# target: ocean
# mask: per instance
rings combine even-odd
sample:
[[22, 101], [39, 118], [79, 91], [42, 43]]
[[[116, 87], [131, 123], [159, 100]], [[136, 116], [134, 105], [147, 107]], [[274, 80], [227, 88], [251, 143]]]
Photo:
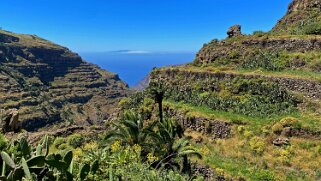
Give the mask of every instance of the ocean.
[[106, 53], [80, 53], [81, 56], [87, 61], [95, 64], [108, 71], [118, 74], [123, 81], [124, 81], [131, 87], [135, 85], [139, 82], [155, 67], [160, 67], [174, 65], [179, 65], [191, 62], [195, 59], [195, 53], [154, 53], [134, 52], [130, 53], [118, 52], [108, 52]]

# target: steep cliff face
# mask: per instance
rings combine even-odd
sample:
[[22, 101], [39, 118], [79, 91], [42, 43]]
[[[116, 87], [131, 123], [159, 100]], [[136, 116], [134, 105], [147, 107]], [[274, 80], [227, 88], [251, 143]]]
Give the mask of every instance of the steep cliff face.
[[66, 124], [78, 124], [82, 125], [99, 124], [113, 112], [115, 102], [126, 94], [127, 90], [127, 85], [120, 80], [117, 75], [105, 71], [96, 66], [86, 62], [78, 55], [65, 48], [33, 35], [26, 35], [16, 34], [5, 31], [0, 31], [0, 109], [5, 109], [18, 108], [23, 128], [30, 130], [35, 130], [50, 124], [62, 121]]

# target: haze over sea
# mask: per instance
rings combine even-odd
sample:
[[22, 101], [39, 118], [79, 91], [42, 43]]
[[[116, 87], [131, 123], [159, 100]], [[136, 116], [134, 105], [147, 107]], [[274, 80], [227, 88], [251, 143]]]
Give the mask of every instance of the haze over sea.
[[110, 52], [96, 53], [79, 53], [86, 61], [96, 64], [102, 68], [114, 73], [118, 74], [122, 80], [129, 84], [130, 87], [134, 86], [140, 81], [155, 67], [159, 67], [173, 65], [178, 65], [187, 63], [192, 62], [195, 57], [195, 52], [158, 52], [132, 51], [125, 50], [121, 51]]

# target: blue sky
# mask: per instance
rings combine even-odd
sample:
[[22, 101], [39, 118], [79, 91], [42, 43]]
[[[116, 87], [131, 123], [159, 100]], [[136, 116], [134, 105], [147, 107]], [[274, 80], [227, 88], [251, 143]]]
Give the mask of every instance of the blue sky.
[[243, 32], [247, 33], [251, 33], [255, 30], [262, 30], [266, 31], [272, 28], [277, 21], [285, 14], [287, 7], [291, 0], [171, 0], [57, 0], [1, 0], [0, 13], [0, 27], [7, 30], [20, 33], [35, 34], [59, 44], [66, 46], [75, 51], [80, 52], [95, 52], [121, 50], [152, 51], [195, 52], [205, 43], [214, 38], [224, 38], [228, 27], [237, 23], [242, 25]]

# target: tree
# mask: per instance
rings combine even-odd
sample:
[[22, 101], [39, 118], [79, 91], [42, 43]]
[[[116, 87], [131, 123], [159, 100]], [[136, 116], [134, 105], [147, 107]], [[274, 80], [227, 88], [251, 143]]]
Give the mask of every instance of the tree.
[[105, 138], [108, 142], [112, 141], [119, 140], [124, 144], [129, 144], [127, 145], [133, 146], [136, 144], [142, 146], [142, 147], [147, 146], [148, 146], [147, 142], [147, 138], [148, 134], [152, 128], [155, 124], [149, 124], [151, 125], [145, 127], [144, 124], [144, 120], [142, 120], [141, 116], [131, 111], [127, 111], [125, 112], [124, 112], [120, 119], [121, 119], [119, 123], [115, 125], [116, 129], [112, 131], [108, 132]]
[[162, 81], [161, 80], [158, 80], [151, 82], [149, 86], [148, 93], [153, 97], [155, 101], [158, 105], [158, 109], [159, 113], [160, 122], [163, 122], [163, 110], [162, 103], [165, 95], [165, 91], [166, 91]]

